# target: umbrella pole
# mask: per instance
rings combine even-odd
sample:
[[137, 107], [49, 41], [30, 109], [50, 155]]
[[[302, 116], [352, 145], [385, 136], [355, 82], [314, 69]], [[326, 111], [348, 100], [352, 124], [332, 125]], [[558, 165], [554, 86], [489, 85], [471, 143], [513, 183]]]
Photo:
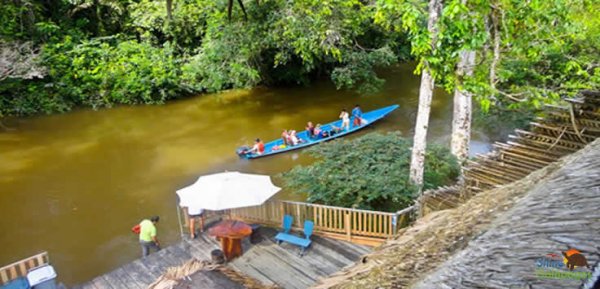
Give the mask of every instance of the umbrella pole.
[[182, 240], [184, 239], [183, 224], [182, 226], [181, 219], [180, 206], [178, 205], [176, 205], [177, 217], [179, 225], [180, 235]]

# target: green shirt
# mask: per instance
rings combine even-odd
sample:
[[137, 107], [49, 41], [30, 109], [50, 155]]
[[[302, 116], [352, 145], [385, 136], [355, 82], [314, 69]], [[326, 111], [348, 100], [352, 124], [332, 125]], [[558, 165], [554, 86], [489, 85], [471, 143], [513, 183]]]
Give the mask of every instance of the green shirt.
[[156, 228], [152, 221], [145, 219], [147, 220], [143, 220], [140, 224], [140, 231], [139, 240], [141, 241], [152, 242], [154, 237], [156, 236]]

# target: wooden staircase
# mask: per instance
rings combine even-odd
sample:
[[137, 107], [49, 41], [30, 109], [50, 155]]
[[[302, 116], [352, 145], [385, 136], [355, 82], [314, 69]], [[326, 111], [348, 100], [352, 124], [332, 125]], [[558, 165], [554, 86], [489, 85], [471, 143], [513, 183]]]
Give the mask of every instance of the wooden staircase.
[[503, 143], [499, 142], [494, 143], [492, 152], [483, 155], [479, 155], [474, 159], [468, 161], [463, 168], [463, 178], [459, 185], [439, 188], [427, 191], [419, 199], [420, 214], [424, 215], [432, 211], [456, 207], [478, 192], [507, 184], [523, 178], [532, 172], [582, 148], [600, 136], [600, 91], [583, 91], [575, 98], [564, 99], [566, 106], [547, 105], [544, 114], [531, 123], [529, 131], [516, 129], [514, 134], [508, 136], [509, 140]]

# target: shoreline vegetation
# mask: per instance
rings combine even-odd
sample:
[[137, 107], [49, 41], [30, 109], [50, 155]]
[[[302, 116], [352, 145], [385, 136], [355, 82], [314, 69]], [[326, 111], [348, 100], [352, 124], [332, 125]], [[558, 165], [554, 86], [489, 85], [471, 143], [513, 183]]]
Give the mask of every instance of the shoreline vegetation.
[[[552, 103], [581, 89], [599, 87], [600, 69], [595, 57], [599, 51], [598, 34], [600, 19], [594, 12], [599, 4], [592, 1], [559, 1], [555, 3], [533, 3], [511, 4], [500, 1], [481, 4], [452, 2], [445, 7], [438, 23], [441, 29], [438, 41], [442, 48], [434, 52], [429, 49], [429, 37], [424, 25], [427, 19], [426, 1], [408, 2], [337, 0], [330, 3], [306, 1], [242, 1], [244, 7], [225, 1], [191, 0], [172, 2], [141, 0], [57, 0], [38, 2], [24, 0], [4, 1], [0, 17], [4, 24], [0, 29], [0, 116], [19, 116], [65, 112], [77, 107], [103, 108], [116, 105], [161, 104], [169, 100], [234, 88], [250, 88], [258, 85], [273, 86], [307, 85], [316, 79], [329, 78], [338, 89], [351, 89], [365, 95], [379, 90], [384, 81], [376, 72], [377, 68], [417, 59], [417, 74], [427, 65], [431, 71], [436, 83], [450, 92], [458, 85], [472, 93], [485, 112], [493, 108], [537, 108], [546, 103]], [[471, 76], [460, 76], [452, 72], [458, 60], [456, 52], [467, 48], [477, 50], [478, 65]], [[479, 30], [479, 25], [494, 23], [496, 13], [502, 13], [502, 29], [494, 34], [492, 26]], [[525, 40], [516, 37], [537, 27]], [[227, 13], [227, 4], [233, 4], [232, 12]], [[471, 15], [467, 22], [464, 14], [471, 10]], [[482, 33], [470, 33], [474, 29]]]

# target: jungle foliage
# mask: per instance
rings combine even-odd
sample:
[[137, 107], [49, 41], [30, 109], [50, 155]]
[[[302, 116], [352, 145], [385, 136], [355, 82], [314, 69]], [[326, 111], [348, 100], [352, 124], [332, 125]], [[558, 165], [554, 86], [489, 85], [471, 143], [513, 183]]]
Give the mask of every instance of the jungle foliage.
[[[305, 0], [245, 0], [242, 7], [232, 0], [44, 0], [0, 0], [0, 115], [19, 115], [64, 111], [76, 106], [104, 107], [118, 104], [157, 103], [195, 93], [261, 85], [290, 85], [307, 84], [317, 78], [329, 77], [339, 89], [358, 89], [362, 94], [377, 91], [383, 82], [376, 74], [376, 68], [413, 57], [420, 63], [417, 72], [427, 63], [438, 83], [450, 91], [457, 85], [474, 92], [485, 111], [494, 106], [530, 108], [557, 101], [559, 96], [572, 95], [582, 88], [598, 88], [600, 81], [600, 66], [597, 56], [600, 52], [600, 3], [589, 0], [516, 1], [512, 0], [446, 0], [439, 24], [440, 35], [433, 51], [427, 29], [427, 0], [331, 0], [327, 1]], [[477, 51], [477, 65], [473, 77], [462, 79], [455, 74], [458, 53], [466, 49]], [[10, 68], [24, 59], [33, 71], [45, 72], [41, 76]], [[15, 46], [33, 48], [17, 53], [10, 53]], [[227, 12], [233, 1], [231, 18]]]
[[[378, 0], [375, 22], [389, 29], [407, 32], [411, 43], [412, 53], [420, 61], [417, 70], [428, 68], [439, 84], [443, 85], [449, 93], [459, 86], [475, 95], [484, 111], [488, 111], [490, 107], [499, 105], [506, 108], [538, 108], [545, 103], [553, 103], [565, 96], [573, 96], [583, 88], [600, 88], [600, 63], [597, 57], [600, 52], [600, 31], [598, 27], [600, 2], [587, 0], [538, 0], [526, 1], [504, 0], [442, 0], [443, 7], [437, 28], [438, 36], [431, 45], [431, 38], [426, 25], [428, 16], [427, 1], [403, 0]], [[476, 51], [476, 63], [473, 77], [457, 77], [456, 68], [460, 51]]]
[[[403, 34], [385, 30], [373, 22], [374, 7], [358, 0], [315, 1], [311, 0], [287, 1], [283, 0], [243, 1], [247, 18], [237, 4], [233, 6], [231, 18], [227, 15], [228, 2], [207, 0], [158, 1], [152, 0], [0, 0], [4, 9], [0, 10], [0, 19], [7, 24], [0, 28], [3, 41], [18, 42], [33, 42], [41, 53], [35, 56], [35, 65], [46, 68], [47, 74], [42, 78], [25, 78], [5, 72], [0, 78], [0, 115], [19, 115], [67, 110], [75, 106], [107, 107], [120, 104], [157, 103], [194, 93], [219, 91], [224, 89], [255, 86], [260, 84], [271, 85], [307, 84], [315, 78], [328, 76], [341, 88], [357, 88], [366, 93], [376, 91], [384, 81], [375, 74], [375, 67], [385, 66], [407, 57]], [[169, 17], [167, 2], [171, 4]]]
[[[287, 187], [299, 193], [308, 193], [308, 202], [337, 206], [376, 210], [395, 211], [411, 205], [417, 193], [417, 188], [411, 185], [408, 180], [411, 151], [411, 143], [409, 139], [404, 138], [398, 133], [370, 133], [352, 140], [339, 140], [315, 146], [306, 151], [318, 160], [310, 166], [297, 166], [289, 172], [282, 174]], [[424, 188], [428, 189], [454, 183], [459, 174], [460, 169], [455, 157], [451, 155], [448, 149], [438, 145], [429, 145], [426, 154], [426, 160], [424, 178]]]

